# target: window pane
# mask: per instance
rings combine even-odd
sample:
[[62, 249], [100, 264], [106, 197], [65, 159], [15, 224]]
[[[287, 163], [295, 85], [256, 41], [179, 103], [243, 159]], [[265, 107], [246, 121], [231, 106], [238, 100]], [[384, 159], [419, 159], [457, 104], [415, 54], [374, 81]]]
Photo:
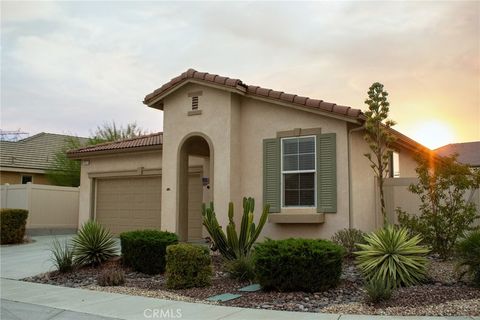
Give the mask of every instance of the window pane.
[[285, 155], [283, 158], [283, 170], [286, 171], [294, 171], [298, 170], [298, 155], [294, 154], [296, 155]]
[[299, 202], [301, 206], [314, 206], [315, 201], [314, 190], [300, 190], [300, 200]]
[[283, 153], [286, 154], [298, 154], [298, 139], [284, 139], [283, 142]]
[[299, 204], [299, 192], [298, 190], [294, 190], [292, 191], [286, 190], [284, 194], [284, 205], [287, 206], [298, 206]]
[[300, 138], [299, 141], [299, 153], [314, 153], [315, 151], [315, 146], [314, 137], [310, 137], [306, 138]]
[[285, 174], [284, 177], [284, 186], [285, 190], [298, 190], [300, 185], [299, 186], [299, 181], [300, 175], [298, 174]]
[[315, 186], [315, 174], [313, 173], [301, 173], [303, 174], [299, 174], [299, 189], [311, 189], [313, 190]]
[[299, 157], [299, 170], [315, 170], [315, 154], [311, 153], [313, 154], [300, 154]]

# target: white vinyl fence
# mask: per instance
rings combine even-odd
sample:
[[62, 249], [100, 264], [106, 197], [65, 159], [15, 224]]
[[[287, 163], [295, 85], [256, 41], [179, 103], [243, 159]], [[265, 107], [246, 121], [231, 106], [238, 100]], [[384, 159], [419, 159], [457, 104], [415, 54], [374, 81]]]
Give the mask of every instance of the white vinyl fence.
[[29, 211], [27, 222], [27, 229], [32, 230], [49, 230], [53, 232], [56, 230], [67, 230], [72, 231], [78, 229], [79, 195], [79, 188], [42, 185], [27, 183], [29, 184], [9, 185], [1, 185], [1, 195], [0, 208], [14, 208], [25, 209]]

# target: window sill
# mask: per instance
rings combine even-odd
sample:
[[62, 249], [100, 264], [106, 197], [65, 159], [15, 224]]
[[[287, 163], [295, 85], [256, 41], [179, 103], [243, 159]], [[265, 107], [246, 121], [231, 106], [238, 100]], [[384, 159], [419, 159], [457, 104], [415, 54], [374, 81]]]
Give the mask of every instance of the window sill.
[[188, 116], [200, 115], [202, 114], [202, 110], [191, 110], [193, 111], [188, 111]]
[[325, 217], [324, 213], [271, 213], [268, 217], [268, 221], [272, 223], [287, 224], [317, 224], [324, 223]]

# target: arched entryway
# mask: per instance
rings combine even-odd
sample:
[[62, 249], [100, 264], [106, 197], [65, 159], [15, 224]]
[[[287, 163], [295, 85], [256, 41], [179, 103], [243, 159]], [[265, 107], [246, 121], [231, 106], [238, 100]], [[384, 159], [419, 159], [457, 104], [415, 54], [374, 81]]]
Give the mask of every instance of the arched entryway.
[[[202, 223], [200, 207], [202, 202], [206, 202], [213, 201], [213, 149], [209, 138], [201, 133], [192, 133], [184, 138], [180, 145], [178, 159], [178, 181], [177, 206], [178, 210], [177, 215], [177, 233], [181, 241], [199, 241], [204, 237]], [[195, 194], [200, 188], [193, 188], [193, 184], [201, 183], [201, 195]], [[201, 166], [201, 172], [198, 177], [195, 174]], [[199, 196], [201, 196], [201, 203], [198, 202]], [[195, 201], [192, 201], [192, 197], [195, 197]]]

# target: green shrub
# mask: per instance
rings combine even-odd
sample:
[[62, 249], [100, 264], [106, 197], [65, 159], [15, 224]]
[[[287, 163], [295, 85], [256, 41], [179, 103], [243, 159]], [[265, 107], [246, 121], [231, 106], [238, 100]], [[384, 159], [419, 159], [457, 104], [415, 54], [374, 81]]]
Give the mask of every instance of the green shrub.
[[253, 260], [251, 256], [241, 257], [234, 260], [225, 260], [225, 268], [230, 277], [242, 281], [253, 281], [255, 278], [255, 274]]
[[362, 231], [357, 229], [351, 228], [353, 229], [345, 229], [337, 231], [332, 237], [332, 241], [337, 244], [345, 248], [348, 257], [353, 257], [353, 252], [357, 251], [357, 244], [364, 244], [365, 240], [364, 238], [366, 234]]
[[115, 269], [104, 269], [97, 277], [97, 284], [101, 286], [119, 286], [124, 284], [125, 282], [125, 274], [123, 270]]
[[420, 214], [408, 213], [400, 208], [396, 210], [400, 225], [406, 227], [415, 234], [420, 234], [424, 242], [430, 246], [432, 251], [439, 254], [442, 259], [450, 258], [459, 239], [467, 232], [479, 228], [474, 226], [474, 222], [480, 218], [474, 203], [467, 201], [466, 195], [479, 187], [480, 181], [480, 170], [472, 170], [467, 166], [457, 162], [456, 156], [444, 157], [439, 161], [432, 162], [430, 157], [421, 157], [417, 159], [419, 165], [416, 169], [418, 176], [418, 182], [409, 186], [409, 191], [419, 196], [421, 203], [419, 207]]
[[370, 234], [365, 237], [367, 244], [359, 244], [360, 251], [356, 252], [358, 265], [367, 281], [380, 280], [387, 286], [394, 288], [403, 285], [407, 286], [419, 283], [425, 279], [427, 260], [425, 255], [430, 251], [424, 247], [417, 245], [422, 240], [418, 235], [409, 238], [407, 229], [403, 228], [398, 228], [390, 225]]
[[243, 215], [241, 221], [239, 233], [237, 235], [236, 225], [233, 218], [234, 214], [233, 202], [229, 203], [228, 215], [229, 223], [226, 227], [226, 234], [222, 229], [218, 222], [214, 210], [213, 201], [208, 207], [203, 203], [202, 208], [203, 224], [209, 233], [214, 244], [214, 247], [218, 249], [224, 258], [228, 260], [233, 260], [250, 255], [251, 249], [253, 245], [259, 236], [267, 220], [269, 209], [269, 204], [264, 207], [257, 226], [254, 222], [254, 212], [255, 202], [253, 198], [249, 198], [243, 197]]
[[11, 209], [5, 208], [0, 210], [1, 237], [1, 244], [11, 244], [22, 243], [24, 238], [25, 234], [26, 223], [28, 215], [28, 210], [20, 209]]
[[81, 266], [86, 265], [98, 266], [103, 262], [118, 254], [115, 241], [111, 233], [97, 222], [92, 219], [84, 224], [72, 240], [74, 248], [73, 251], [74, 259], [74, 263]]
[[321, 240], [299, 239], [291, 238], [284, 240], [267, 240], [255, 246], [253, 258], [257, 280], [264, 289], [268, 290], [291, 291], [305, 291], [309, 292], [322, 291], [334, 287], [338, 284], [342, 270], [342, 261], [344, 254], [344, 248], [326, 240]]
[[136, 231], [125, 232], [120, 235], [122, 255], [124, 263], [137, 271], [148, 274], [156, 274], [164, 272], [166, 261], [165, 259], [167, 247], [178, 243], [178, 238], [176, 234], [164, 231], [152, 230], [138, 230]]
[[457, 270], [463, 268], [467, 269], [461, 272], [460, 277], [467, 275], [471, 276], [473, 281], [474, 285], [480, 287], [480, 231], [475, 231], [467, 235], [463, 240], [458, 243], [457, 248], [457, 253], [459, 260], [457, 267]]
[[382, 279], [378, 278], [373, 278], [375, 279], [368, 280], [365, 285], [365, 289], [368, 295], [369, 299], [370, 302], [375, 303], [388, 300], [390, 299], [393, 291], [392, 287], [386, 284]]
[[212, 271], [211, 260], [208, 247], [202, 247], [204, 246], [181, 243], [182, 244], [172, 245], [167, 248], [166, 261], [167, 259], [166, 269], [167, 287], [173, 289], [181, 289], [195, 287], [204, 287], [211, 284]]
[[51, 259], [54, 265], [59, 272], [63, 273], [72, 271], [73, 267], [73, 250], [68, 240], [64, 240], [62, 244], [58, 239], [54, 239], [50, 248], [50, 251], [52, 255]]

